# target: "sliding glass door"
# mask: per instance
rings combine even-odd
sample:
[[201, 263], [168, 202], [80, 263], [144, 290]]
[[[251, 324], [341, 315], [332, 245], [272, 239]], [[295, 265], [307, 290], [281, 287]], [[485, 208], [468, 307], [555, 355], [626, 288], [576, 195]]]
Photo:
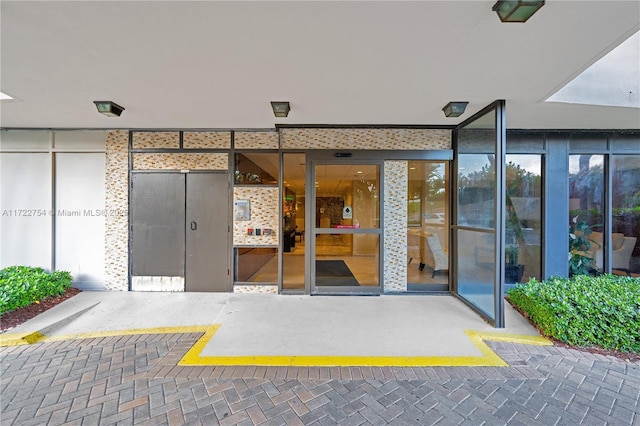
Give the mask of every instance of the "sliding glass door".
[[380, 294], [380, 248], [381, 244], [380, 197], [381, 188], [380, 165], [334, 160], [330, 162], [312, 161], [314, 187], [311, 211], [312, 232], [306, 246], [311, 249], [311, 294]]

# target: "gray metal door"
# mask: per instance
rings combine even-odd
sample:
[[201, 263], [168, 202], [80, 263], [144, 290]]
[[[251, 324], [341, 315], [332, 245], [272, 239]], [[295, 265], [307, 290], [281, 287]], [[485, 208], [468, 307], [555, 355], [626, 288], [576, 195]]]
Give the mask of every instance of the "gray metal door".
[[184, 254], [185, 250], [185, 231], [184, 227], [185, 217], [184, 203], [185, 197], [185, 178], [183, 174], [148, 173], [132, 175], [131, 207], [132, 233], [131, 249], [132, 263], [132, 276], [150, 276], [183, 277], [185, 268]]
[[187, 175], [186, 208], [186, 269], [186, 291], [211, 292], [229, 292], [229, 256], [228, 237], [229, 233], [228, 210], [228, 175], [224, 173], [195, 173]]

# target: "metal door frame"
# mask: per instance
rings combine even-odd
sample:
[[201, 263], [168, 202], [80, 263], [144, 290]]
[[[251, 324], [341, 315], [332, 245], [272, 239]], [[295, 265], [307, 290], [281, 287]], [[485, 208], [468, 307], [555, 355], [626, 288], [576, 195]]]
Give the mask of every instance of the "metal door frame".
[[[383, 293], [383, 283], [384, 261], [383, 257], [384, 237], [384, 159], [380, 157], [374, 158], [370, 155], [360, 155], [351, 153], [345, 158], [341, 152], [333, 151], [324, 151], [320, 152], [307, 152], [306, 162], [307, 166], [306, 187], [308, 188], [306, 200], [305, 230], [310, 233], [306, 239], [308, 248], [305, 252], [306, 274], [305, 281], [310, 283], [310, 294], [315, 295], [379, 295]], [[378, 229], [367, 228], [363, 229], [330, 229], [316, 228], [316, 165], [353, 165], [355, 164], [378, 166], [379, 174], [379, 208], [380, 220]], [[315, 246], [316, 234], [367, 234], [378, 235], [379, 240], [378, 251], [378, 286], [359, 286], [362, 288], [348, 287], [317, 287], [315, 280], [316, 271], [315, 264], [316, 251]]]
[[[455, 155], [451, 173], [452, 197], [452, 208], [451, 245], [452, 293], [492, 325], [497, 328], [505, 328], [504, 311], [504, 297], [503, 299], [505, 277], [504, 264], [505, 251], [504, 247], [505, 233], [504, 217], [505, 213], [505, 203], [506, 179], [504, 171], [505, 167], [506, 143], [506, 109], [504, 100], [497, 100], [457, 126], [453, 132], [453, 140]], [[494, 226], [492, 230], [460, 225], [458, 223], [458, 159], [460, 154], [458, 144], [458, 130], [491, 112], [495, 112], [495, 121], [494, 125], [496, 136], [494, 143], [495, 171]], [[494, 284], [493, 293], [494, 318], [490, 317], [477, 306], [459, 294], [458, 270], [459, 260], [456, 255], [458, 247], [458, 233], [467, 230], [481, 233], [494, 234]]]

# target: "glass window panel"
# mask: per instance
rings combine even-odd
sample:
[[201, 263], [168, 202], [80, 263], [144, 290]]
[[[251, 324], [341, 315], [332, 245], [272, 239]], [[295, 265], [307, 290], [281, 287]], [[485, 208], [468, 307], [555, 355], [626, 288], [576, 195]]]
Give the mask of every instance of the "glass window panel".
[[317, 165], [316, 170], [316, 228], [355, 228], [376, 229], [380, 227], [379, 172], [379, 166], [375, 165]]
[[619, 153], [631, 153], [635, 154], [640, 152], [640, 139], [637, 133], [633, 134], [613, 134], [610, 139], [611, 151]]
[[235, 161], [235, 183], [241, 185], [277, 185], [279, 173], [279, 157], [277, 153], [243, 153], [241, 154], [236, 154]]
[[299, 153], [284, 153], [283, 158], [283, 183], [285, 194], [283, 198], [284, 231], [283, 236], [284, 240], [283, 269], [283, 281], [282, 286], [283, 290], [305, 290], [305, 236], [309, 234], [305, 233], [305, 189], [306, 167], [305, 154]]
[[408, 224], [407, 247], [408, 260], [407, 265], [407, 282], [409, 291], [443, 291], [448, 290], [448, 275], [449, 257], [448, 253], [449, 239], [449, 177], [448, 163], [424, 161], [408, 161]]
[[59, 213], [56, 222], [56, 269], [70, 271], [76, 286], [85, 289], [102, 289], [104, 280], [104, 236], [106, 215], [126, 218], [128, 212], [104, 211], [105, 154], [97, 153], [93, 154], [59, 153], [56, 156], [56, 208]]
[[488, 113], [474, 120], [474, 121], [458, 131], [457, 146], [458, 153], [494, 153], [497, 137], [495, 125], [496, 123], [496, 112], [493, 110]]
[[0, 243], [0, 267], [15, 265], [39, 266], [47, 269], [51, 268], [51, 248], [52, 220], [51, 215], [56, 213], [51, 210], [51, 154], [39, 153], [2, 153], [0, 157], [0, 228], [2, 232], [2, 237]]
[[603, 150], [607, 149], [607, 137], [603, 134], [572, 134], [570, 142], [570, 150], [580, 152], [588, 151], [593, 150]]
[[491, 318], [494, 319], [494, 278], [495, 274], [494, 259], [495, 247], [494, 234], [465, 230], [457, 230], [457, 256], [458, 272], [458, 294], [474, 305]]
[[259, 247], [251, 248], [236, 248], [236, 268], [235, 281], [247, 283], [277, 283], [278, 277], [277, 248]]
[[613, 188], [612, 195], [613, 218], [612, 229], [612, 255], [611, 264], [613, 273], [620, 274], [627, 274], [633, 276], [640, 277], [640, 245], [638, 241], [640, 237], [640, 155], [617, 155], [612, 157]]
[[458, 158], [458, 216], [457, 221], [459, 226], [469, 226], [489, 228], [494, 228], [495, 196], [495, 156], [488, 154], [460, 154]]
[[538, 155], [510, 155], [506, 155], [506, 171], [505, 250], [506, 255], [505, 262], [505, 290], [512, 284], [519, 282], [525, 282], [532, 278], [541, 279], [541, 201], [542, 187], [541, 183], [542, 157]]
[[581, 154], [583, 155], [569, 155], [569, 202], [570, 212], [569, 223], [573, 231], [577, 230], [579, 234], [571, 233], [581, 238], [570, 238], [570, 251], [572, 255], [569, 260], [570, 266], [570, 273], [587, 274], [593, 269], [603, 270], [603, 252], [606, 242], [603, 236], [605, 194], [604, 155]]
[[506, 144], [507, 152], [534, 152], [544, 150], [544, 133], [530, 134], [526, 134], [507, 132], [507, 140]]
[[315, 250], [316, 254], [316, 286], [342, 287], [347, 286], [379, 286], [379, 235], [375, 234], [317, 234]]

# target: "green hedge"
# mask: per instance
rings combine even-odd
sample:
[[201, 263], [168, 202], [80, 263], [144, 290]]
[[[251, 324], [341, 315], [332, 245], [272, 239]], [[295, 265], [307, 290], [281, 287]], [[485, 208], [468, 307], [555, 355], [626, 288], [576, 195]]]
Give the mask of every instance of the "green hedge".
[[65, 271], [57, 271], [50, 273], [39, 267], [16, 266], [12, 266], [0, 270], [0, 314], [22, 307], [26, 306], [50, 296], [57, 296], [63, 294], [71, 285], [72, 278], [70, 273]]
[[511, 303], [527, 314], [545, 335], [575, 346], [586, 347], [596, 346], [617, 351], [640, 353], [640, 279], [610, 275], [590, 276], [578, 275], [571, 278], [557, 277], [542, 282], [532, 279], [528, 283], [520, 284], [508, 290], [507, 294]]

